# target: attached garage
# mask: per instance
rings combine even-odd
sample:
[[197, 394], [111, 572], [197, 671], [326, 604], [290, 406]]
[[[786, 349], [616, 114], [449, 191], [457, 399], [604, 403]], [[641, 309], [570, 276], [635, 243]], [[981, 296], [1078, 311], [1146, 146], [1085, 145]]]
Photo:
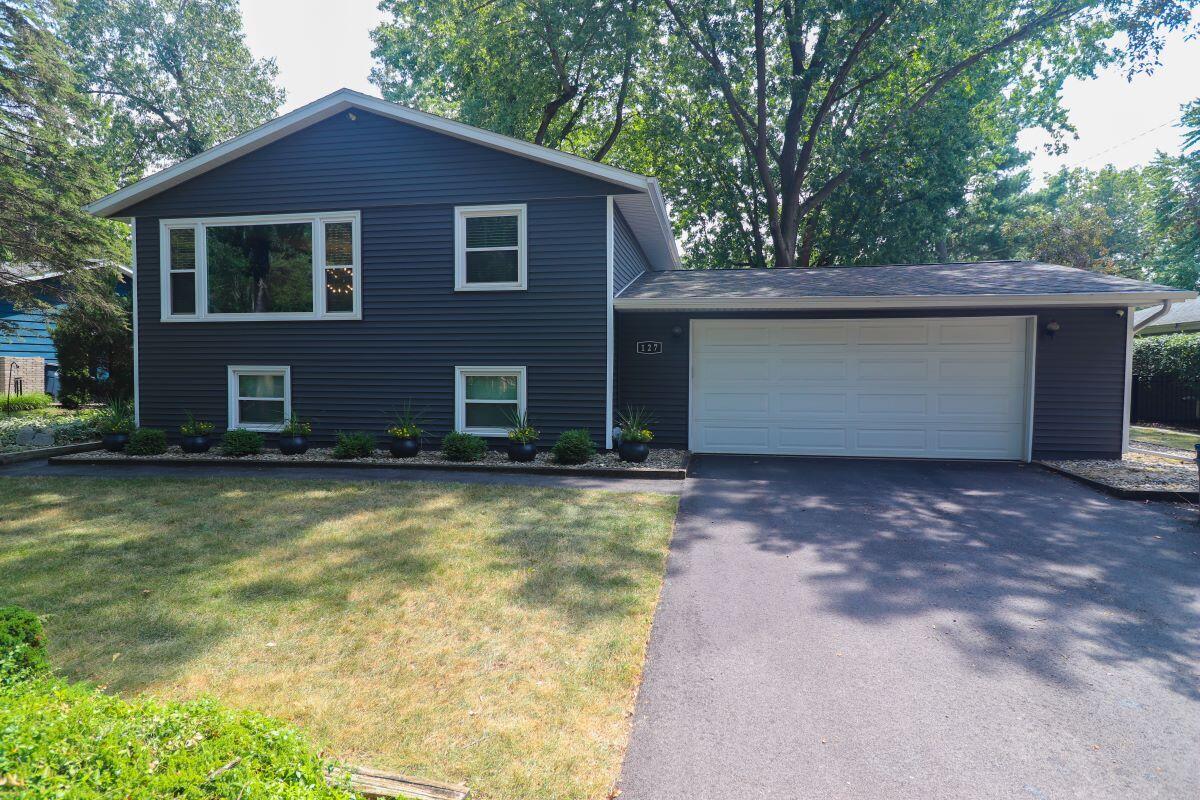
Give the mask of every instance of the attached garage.
[[1031, 321], [1027, 316], [935, 319], [694, 320], [691, 328], [690, 450], [703, 453], [724, 453], [988, 459], [1021, 459], [1027, 456], [1030, 429], [1032, 355], [1028, 346]]
[[641, 406], [655, 415], [655, 444], [706, 453], [769, 455], [1011, 460], [1120, 457], [1126, 438], [1134, 308], [1190, 298], [1195, 293], [1061, 266], [1031, 262], [974, 263], [800, 269], [661, 271], [638, 276], [614, 300], [615, 407]]

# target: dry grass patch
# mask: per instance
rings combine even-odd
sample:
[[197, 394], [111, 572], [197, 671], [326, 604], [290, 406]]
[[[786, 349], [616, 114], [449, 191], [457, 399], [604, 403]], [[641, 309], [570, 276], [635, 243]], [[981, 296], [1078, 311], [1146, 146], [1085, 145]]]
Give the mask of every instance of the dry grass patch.
[[55, 665], [70, 678], [94, 680], [114, 690], [186, 698], [206, 694], [295, 721], [338, 756], [356, 762], [470, 784], [479, 798], [602, 798], [617, 776], [653, 610], [658, 595], [676, 498], [663, 496], [433, 483], [325, 483], [266, 480], [0, 478], [0, 597], [43, 615]]

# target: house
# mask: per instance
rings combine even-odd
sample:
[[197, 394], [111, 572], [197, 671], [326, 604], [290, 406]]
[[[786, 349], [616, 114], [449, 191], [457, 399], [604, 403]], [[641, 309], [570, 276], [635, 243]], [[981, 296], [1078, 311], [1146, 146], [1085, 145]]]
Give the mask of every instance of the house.
[[502, 438], [509, 413], [526, 410], [547, 444], [566, 428], [587, 428], [601, 446], [611, 446], [614, 409], [644, 405], [656, 416], [656, 444], [702, 452], [1003, 459], [1056, 455], [1117, 456], [1125, 439], [1133, 307], [1195, 297], [1195, 293], [1047, 264], [1005, 262], [801, 270], [683, 271], [657, 181], [343, 89], [89, 205], [95, 215], [131, 219], [134, 228], [136, 401], [140, 424], [174, 430], [190, 412], [223, 426], [272, 430], [293, 413], [310, 420], [326, 441], [338, 430], [384, 431], [390, 412], [410, 400], [424, 410], [431, 437], [456, 429]]
[[1164, 315], [1159, 308], [1146, 308], [1135, 312], [1135, 321], [1139, 327], [1138, 334], [1145, 336], [1184, 332], [1192, 332], [1200, 330], [1200, 299], [1191, 299], [1172, 305]]
[[[7, 392], [15, 394], [45, 392], [57, 396], [59, 363], [51, 333], [50, 309], [61, 308], [65, 304], [61, 272], [36, 265], [6, 265], [3, 269], [7, 281], [23, 284], [28, 296], [20, 303], [0, 297], [0, 372]], [[128, 294], [128, 280], [133, 275], [128, 266], [120, 265], [116, 267], [122, 277], [117, 289], [123, 296]]]

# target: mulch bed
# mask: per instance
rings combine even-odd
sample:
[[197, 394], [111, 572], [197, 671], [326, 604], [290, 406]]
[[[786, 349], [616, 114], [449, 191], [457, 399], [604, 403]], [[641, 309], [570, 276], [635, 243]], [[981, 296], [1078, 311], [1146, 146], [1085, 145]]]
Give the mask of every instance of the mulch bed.
[[519, 472], [537, 474], [555, 474], [602, 475], [681, 479], [685, 477], [688, 458], [688, 451], [669, 449], [652, 449], [646, 462], [637, 464], [621, 461], [615, 452], [598, 453], [588, 462], [576, 466], [556, 463], [549, 452], [539, 452], [534, 461], [526, 463], [512, 463], [504, 452], [489, 450], [482, 460], [473, 462], [457, 462], [445, 460], [437, 451], [423, 451], [412, 458], [393, 458], [384, 451], [378, 451], [375, 457], [354, 459], [334, 459], [331, 448], [310, 448], [304, 455], [286, 456], [276, 451], [266, 451], [255, 456], [235, 457], [223, 456], [217, 448], [203, 454], [187, 454], [172, 446], [165, 454], [154, 456], [133, 456], [101, 450], [84, 454], [68, 455], [51, 459], [51, 463], [109, 463], [233, 465], [318, 466], [431, 469], [442, 470]]
[[1115, 496], [1133, 499], [1157, 499], [1196, 500], [1198, 481], [1196, 464], [1168, 456], [1141, 452], [1128, 452], [1120, 460], [1047, 460], [1040, 463], [1051, 469], [1107, 491]]

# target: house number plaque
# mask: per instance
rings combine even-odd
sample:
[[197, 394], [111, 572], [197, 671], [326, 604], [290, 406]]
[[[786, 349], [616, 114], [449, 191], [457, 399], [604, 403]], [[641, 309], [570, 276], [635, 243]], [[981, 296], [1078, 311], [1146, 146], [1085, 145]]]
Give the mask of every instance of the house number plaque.
[[638, 341], [636, 344], [636, 350], [637, 354], [645, 355], [662, 354], [662, 341]]

